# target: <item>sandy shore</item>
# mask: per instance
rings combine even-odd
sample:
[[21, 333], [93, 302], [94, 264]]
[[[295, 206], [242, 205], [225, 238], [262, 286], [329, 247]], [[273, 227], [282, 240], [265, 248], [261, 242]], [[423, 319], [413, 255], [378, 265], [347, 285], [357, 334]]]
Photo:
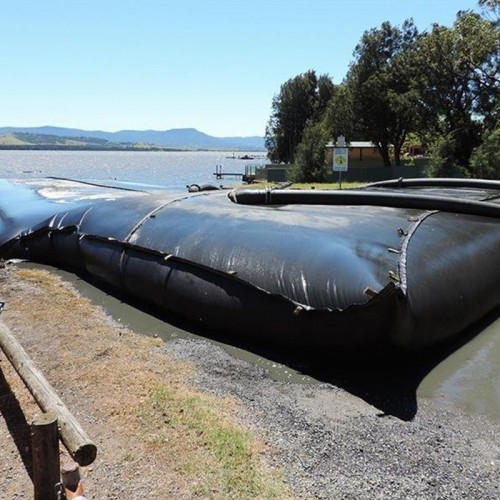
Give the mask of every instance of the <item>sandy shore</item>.
[[[282, 485], [278, 488], [255, 491], [245, 497], [266, 498], [350, 498], [354, 499], [395, 498], [492, 499], [500, 497], [500, 425], [488, 419], [464, 414], [452, 407], [442, 408], [430, 401], [419, 401], [396, 392], [387, 400], [387, 392], [377, 392], [376, 385], [365, 385], [377, 393], [358, 396], [360, 385], [327, 383], [308, 385], [274, 381], [265, 369], [235, 358], [208, 341], [179, 339], [167, 343], [135, 334], [110, 318], [104, 311], [78, 296], [70, 285], [47, 273], [43, 278], [20, 274], [15, 268], [0, 270], [0, 301], [6, 301], [6, 307], [0, 318], [17, 337], [98, 445], [98, 460], [81, 471], [89, 498], [140, 499], [154, 494], [158, 498], [243, 498], [234, 491], [218, 489], [204, 490], [177, 464], [186, 450], [173, 440], [175, 425], [166, 428], [172, 435], [172, 441], [160, 446], [151, 446], [151, 435], [158, 430], [141, 424], [141, 411], [152, 389], [165, 381], [209, 398], [210, 404], [236, 426], [249, 431], [254, 439], [255, 463]], [[31, 498], [32, 488], [29, 472], [29, 440], [26, 434], [27, 424], [39, 411], [2, 354], [0, 358], [0, 441], [0, 498]], [[188, 438], [177, 436], [182, 444]], [[199, 477], [199, 482], [212, 479]]]

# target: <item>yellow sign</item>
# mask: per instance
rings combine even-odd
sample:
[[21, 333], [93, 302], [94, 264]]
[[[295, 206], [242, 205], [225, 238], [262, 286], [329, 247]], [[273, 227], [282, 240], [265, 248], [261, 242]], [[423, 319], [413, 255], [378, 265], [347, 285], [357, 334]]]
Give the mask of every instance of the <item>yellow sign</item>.
[[340, 172], [348, 170], [348, 148], [334, 148], [333, 161], [333, 171], [340, 171]]

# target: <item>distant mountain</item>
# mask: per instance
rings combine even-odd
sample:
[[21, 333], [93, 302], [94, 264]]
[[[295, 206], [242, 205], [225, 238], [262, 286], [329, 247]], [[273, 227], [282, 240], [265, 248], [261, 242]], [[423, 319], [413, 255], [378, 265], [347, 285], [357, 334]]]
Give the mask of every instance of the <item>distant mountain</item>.
[[244, 137], [216, 137], [208, 135], [193, 128], [174, 129], [163, 131], [148, 130], [144, 131], [126, 130], [115, 132], [107, 132], [99, 130], [87, 130], [47, 126], [41, 127], [0, 127], [0, 135], [25, 133], [39, 135], [57, 136], [67, 138], [90, 139], [98, 139], [108, 141], [113, 143], [146, 144], [178, 149], [208, 149], [250, 151], [265, 151], [264, 138], [256, 136]]
[[105, 139], [91, 137], [77, 136], [65, 137], [58, 135], [38, 134], [27, 132], [13, 132], [5, 134], [0, 134], [0, 149], [20, 149], [24, 150], [28, 149], [43, 150], [120, 150], [145, 151], [157, 149], [172, 149], [152, 145], [120, 142], [122, 143], [111, 142]]

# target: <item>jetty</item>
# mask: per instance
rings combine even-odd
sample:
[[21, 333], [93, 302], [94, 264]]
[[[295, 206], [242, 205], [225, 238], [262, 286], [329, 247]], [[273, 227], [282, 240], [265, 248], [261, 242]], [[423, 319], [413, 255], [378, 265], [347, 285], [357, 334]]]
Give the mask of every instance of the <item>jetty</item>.
[[222, 165], [216, 165], [215, 170], [213, 174], [218, 181], [227, 177], [232, 177], [241, 178], [242, 182], [245, 182], [249, 184], [255, 182], [256, 176], [256, 165], [245, 165], [245, 173], [237, 172], [223, 172]]

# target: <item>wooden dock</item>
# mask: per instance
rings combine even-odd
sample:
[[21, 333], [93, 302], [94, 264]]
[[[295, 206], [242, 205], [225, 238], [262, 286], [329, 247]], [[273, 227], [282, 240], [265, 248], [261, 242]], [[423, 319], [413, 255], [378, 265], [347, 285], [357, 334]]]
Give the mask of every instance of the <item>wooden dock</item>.
[[256, 177], [255, 170], [256, 169], [255, 165], [245, 165], [245, 173], [235, 172], [223, 172], [222, 165], [216, 165], [215, 170], [213, 174], [217, 180], [222, 179], [226, 177], [239, 177], [242, 181], [250, 184], [254, 182]]

